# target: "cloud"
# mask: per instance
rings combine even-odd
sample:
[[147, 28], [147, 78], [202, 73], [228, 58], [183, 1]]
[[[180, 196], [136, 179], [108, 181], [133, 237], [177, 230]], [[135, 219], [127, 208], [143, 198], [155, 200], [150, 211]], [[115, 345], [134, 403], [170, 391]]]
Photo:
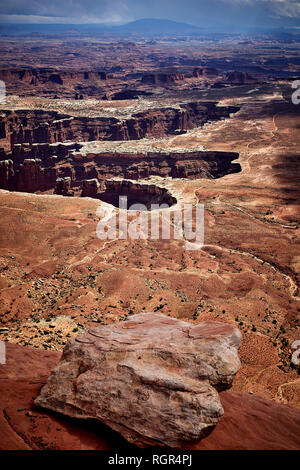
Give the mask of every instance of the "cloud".
[[132, 20], [143, 18], [166, 18], [177, 21], [181, 21], [202, 26], [209, 24], [214, 25], [226, 24], [247, 25], [270, 25], [274, 19], [279, 18], [283, 23], [289, 19], [299, 20], [300, 26], [300, 0], [113, 0], [55, 0], [47, 1], [41, 0], [2, 0], [0, 7], [0, 17], [2, 22], [14, 22], [73, 23], [125, 23]]
[[126, 1], [120, 0], [97, 0], [52, 0], [48, 3], [43, 0], [11, 0], [0, 3], [0, 15], [10, 15], [15, 17], [26, 17], [49, 18], [49, 22], [57, 18], [76, 18], [85, 20], [96, 20], [105, 22], [111, 19], [120, 18], [126, 18], [129, 4], [131, 0]]
[[288, 17], [300, 18], [300, 4], [299, 0], [222, 0], [226, 3], [229, 3], [237, 5], [248, 6], [255, 8], [265, 8], [269, 13], [277, 16]]
[[132, 18], [129, 17], [127, 18], [116, 13], [112, 13], [104, 16], [95, 17], [95, 15], [75, 15], [71, 17], [65, 16], [60, 17], [54, 16], [26, 15], [20, 14], [16, 14], [0, 15], [0, 23], [21, 24], [26, 24], [24, 23], [33, 24], [97, 24], [102, 23], [110, 25], [119, 24], [123, 24], [125, 20], [128, 23]]

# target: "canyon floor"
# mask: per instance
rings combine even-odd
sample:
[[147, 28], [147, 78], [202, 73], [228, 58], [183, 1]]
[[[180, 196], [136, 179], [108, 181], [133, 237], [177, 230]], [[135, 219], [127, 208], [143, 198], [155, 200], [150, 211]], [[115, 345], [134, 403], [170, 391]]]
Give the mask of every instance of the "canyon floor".
[[[18, 355], [18, 364], [22, 363], [21, 346], [33, 369], [38, 366], [40, 357], [45, 369], [36, 374], [39, 384], [57, 362], [67, 340], [89, 328], [121, 321], [133, 314], [148, 311], [158, 312], [196, 324], [207, 319], [233, 323], [244, 333], [239, 354], [242, 365], [233, 382], [232, 391], [223, 392], [225, 413], [223, 428], [202, 442], [199, 448], [234, 448], [234, 444], [227, 441], [233, 425], [229, 415], [238, 412], [237, 402], [242, 401], [245, 410], [256, 406], [262, 420], [269, 405], [275, 424], [277, 409], [280, 415], [298, 416], [300, 407], [300, 389], [299, 368], [292, 363], [292, 343], [299, 339], [299, 278], [300, 258], [299, 179], [300, 117], [299, 108], [291, 103], [291, 82], [285, 78], [280, 80], [220, 88], [201, 88], [191, 91], [189, 79], [178, 87], [178, 99], [174, 83], [165, 92], [160, 89], [161, 97], [115, 100], [86, 97], [79, 101], [32, 96], [26, 91], [25, 96], [18, 95], [14, 84], [6, 104], [1, 104], [0, 112], [27, 112], [44, 111], [95, 119], [102, 117], [123, 120], [145, 111], [178, 107], [178, 103], [203, 102], [216, 102], [218, 107], [235, 107], [234, 113], [199, 124], [195, 122], [178, 135], [163, 131], [162, 126], [139, 139], [115, 140], [109, 137], [102, 140], [65, 138], [65, 145], [71, 145], [71, 153], [61, 157], [57, 167], [71, 168], [78, 152], [89, 177], [97, 168], [95, 156], [104, 154], [129, 156], [137, 153], [144, 166], [150, 152], [159, 154], [203, 152], [236, 152], [240, 170], [218, 177], [167, 177], [156, 175], [129, 178], [133, 183], [152, 184], [165, 189], [180, 203], [204, 204], [204, 246], [197, 250], [186, 250], [185, 240], [119, 239], [99, 240], [96, 233], [102, 197], [78, 197], [78, 180], [74, 181], [75, 197], [53, 194], [54, 188], [42, 188], [32, 193], [0, 189], [1, 228], [0, 237], [0, 339], [8, 343], [8, 353]], [[37, 393], [38, 384], [25, 383], [26, 394], [15, 401], [27, 410], [36, 443], [27, 441], [28, 427], [15, 417], [15, 411], [7, 412], [11, 426], [23, 439], [15, 438], [6, 444], [24, 448], [50, 448], [52, 444], [33, 431], [39, 426], [40, 415], [30, 408], [28, 397]], [[110, 442], [95, 445], [93, 431], [86, 430], [86, 448], [114, 448], [121, 443], [113, 433]], [[2, 135], [5, 151], [2, 160], [14, 157], [13, 145], [10, 149], [7, 136]], [[58, 417], [50, 417], [50, 428], [62, 427]], [[251, 448], [251, 432], [239, 448]], [[271, 448], [271, 443], [257, 442], [253, 448]], [[43, 141], [30, 142], [27, 158], [31, 156], [32, 146]], [[48, 146], [64, 145], [60, 141], [49, 140]], [[291, 441], [282, 448], [295, 448], [298, 444]], [[75, 431], [70, 445], [78, 447]], [[280, 440], [277, 434], [272, 441], [275, 449]], [[56, 448], [65, 448], [69, 444], [59, 442]], [[271, 401], [287, 407], [279, 410]], [[116, 173], [115, 180], [122, 179], [122, 174]], [[7, 402], [4, 410], [11, 409], [11, 404]], [[5, 382], [13, 379], [13, 370]]]

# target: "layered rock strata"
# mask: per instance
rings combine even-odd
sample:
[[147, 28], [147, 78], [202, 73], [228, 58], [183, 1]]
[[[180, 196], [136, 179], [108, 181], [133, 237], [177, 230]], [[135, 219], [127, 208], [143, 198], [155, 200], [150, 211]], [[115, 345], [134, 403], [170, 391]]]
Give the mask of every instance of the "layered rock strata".
[[[84, 180], [96, 179], [103, 182], [115, 177], [136, 180], [148, 178], [152, 176], [193, 179], [202, 178], [218, 178], [227, 174], [239, 172], [241, 168], [239, 163], [233, 163], [239, 156], [236, 152], [229, 152], [213, 151], [157, 153], [153, 152], [137, 153], [122, 153], [114, 152], [92, 153], [85, 155], [78, 150], [83, 145], [72, 143], [68, 144], [36, 144], [30, 145], [24, 144], [15, 146], [11, 159], [0, 161], [0, 188], [9, 190], [33, 192], [54, 189], [57, 177], [62, 178], [70, 177], [72, 186], [82, 186]], [[83, 195], [87, 195], [85, 189]], [[38, 154], [42, 158], [37, 158]], [[90, 195], [90, 189], [87, 190]]]
[[174, 134], [178, 129], [185, 130], [204, 125], [208, 121], [218, 120], [238, 111], [238, 107], [230, 106], [222, 107], [213, 102], [191, 102], [175, 107], [151, 109], [130, 115], [125, 119], [101, 116], [97, 117], [71, 116], [53, 111], [29, 110], [4, 111], [0, 119], [0, 139], [12, 148], [15, 143], [48, 143], [72, 141], [117, 140], [136, 140], [148, 137], [161, 137]]

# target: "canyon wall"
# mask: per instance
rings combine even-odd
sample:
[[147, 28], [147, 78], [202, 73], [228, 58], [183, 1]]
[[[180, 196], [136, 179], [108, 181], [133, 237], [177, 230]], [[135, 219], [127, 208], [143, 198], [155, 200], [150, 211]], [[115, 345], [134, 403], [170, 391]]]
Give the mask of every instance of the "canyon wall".
[[92, 194], [87, 194], [91, 197], [97, 197], [103, 201], [113, 205], [119, 208], [119, 196], [127, 196], [127, 205], [124, 209], [128, 209], [135, 204], [142, 204], [150, 210], [152, 204], [159, 204], [157, 205], [165, 204], [169, 206], [175, 205], [177, 201], [176, 198], [171, 195], [167, 189], [151, 184], [141, 184], [124, 180], [121, 181], [117, 180], [107, 180], [104, 186], [105, 190], [96, 194], [92, 190], [96, 188], [91, 185]]
[[54, 83], [61, 84], [72, 81], [79, 82], [86, 80], [107, 80], [107, 78], [111, 78], [111, 75], [103, 71], [64, 71], [60, 70], [43, 68], [39, 69], [38, 68], [32, 69], [17, 69], [4, 69], [0, 70], [0, 79], [7, 83], [16, 82], [26, 82], [32, 85], [36, 85], [40, 83]]
[[182, 132], [228, 116], [240, 108], [230, 106], [226, 107], [217, 106], [215, 102], [188, 102], [176, 107], [150, 109], [130, 116], [122, 120], [115, 117], [85, 117], [71, 116], [52, 111], [32, 110], [3, 111], [0, 121], [0, 139], [10, 150], [0, 152], [0, 187], [4, 189], [30, 192], [52, 190], [60, 194], [72, 195], [73, 188], [83, 188], [83, 195], [92, 193], [91, 186], [82, 186], [82, 181], [94, 179], [102, 182], [115, 177], [137, 180], [154, 176], [180, 178], [217, 178], [227, 174], [240, 171], [240, 165], [231, 161], [238, 159], [238, 154], [231, 152], [213, 152], [129, 153], [108, 152], [89, 154], [79, 152], [85, 145], [79, 142], [110, 140], [114, 141], [137, 140], [147, 137], [161, 137]]
[[219, 74], [218, 70], [214, 68], [206, 67], [200, 67], [202, 68], [196, 67], [193, 71], [193, 76], [197, 78], [214, 77], [218, 76]]
[[238, 153], [232, 152], [208, 151], [197, 152], [185, 152], [158, 153], [150, 152], [143, 154], [126, 154], [110, 153], [90, 154], [84, 157], [79, 153], [73, 153], [74, 162], [73, 166], [76, 174], [76, 179], [91, 178], [105, 179], [116, 177], [139, 180], [153, 176], [194, 179], [201, 178], [217, 178], [230, 173], [235, 173], [240, 171], [240, 164], [231, 162], [239, 157]]
[[12, 69], [8, 68], [0, 70], [0, 80], [4, 80], [8, 94], [16, 94], [20, 96], [39, 96], [50, 97], [55, 99], [59, 98], [80, 99], [86, 98], [91, 96], [102, 99], [106, 91], [110, 89], [112, 80], [112, 75], [102, 71], [97, 71], [64, 70], [60, 70], [49, 68], [37, 68], [31, 69], [18, 68]]
[[0, 138], [6, 147], [12, 148], [15, 143], [51, 143], [69, 141], [82, 141], [107, 140], [113, 141], [138, 140], [147, 137], [153, 137], [158, 138], [173, 134], [180, 130], [186, 130], [203, 125], [207, 122], [227, 117], [232, 113], [237, 112], [240, 108], [231, 106], [225, 107], [217, 106], [215, 102], [193, 102], [180, 105], [178, 108], [164, 108], [152, 109], [134, 114], [130, 117], [122, 120], [112, 117], [74, 117], [52, 111], [33, 110], [4, 111], [0, 119]]
[[13, 160], [6, 160], [0, 161], [0, 188], [9, 190], [25, 192], [29, 192], [42, 191], [54, 188], [56, 183], [57, 171], [55, 168], [42, 168], [40, 159], [25, 159], [23, 163], [16, 169], [14, 169]]
[[171, 84], [177, 81], [183, 81], [185, 77], [184, 73], [178, 72], [163, 72], [165, 73], [160, 72], [157, 72], [153, 73], [148, 73], [143, 75], [141, 81], [143, 84], [157, 85], [161, 86]]
[[[194, 179], [199, 178], [216, 178], [241, 171], [240, 164], [232, 162], [239, 157], [238, 153], [213, 151], [157, 153], [153, 152], [144, 153], [126, 153], [108, 152], [84, 155], [74, 149], [74, 145], [60, 145], [42, 144], [40, 145], [26, 146], [16, 145], [16, 158], [0, 161], [0, 188], [5, 189], [30, 192], [52, 189], [56, 186], [56, 178], [70, 178], [71, 187], [81, 186], [82, 181], [95, 179], [101, 182], [115, 177], [138, 180], [153, 176]], [[34, 158], [28, 158], [30, 154]], [[41, 155], [40, 159], [35, 157]]]

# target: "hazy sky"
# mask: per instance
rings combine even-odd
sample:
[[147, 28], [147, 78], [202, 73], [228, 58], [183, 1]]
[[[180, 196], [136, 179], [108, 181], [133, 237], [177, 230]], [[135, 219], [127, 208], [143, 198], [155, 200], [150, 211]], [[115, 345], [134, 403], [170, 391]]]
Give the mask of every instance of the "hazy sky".
[[102, 23], [123, 23], [142, 18], [165, 18], [177, 21], [203, 26], [207, 25], [219, 27], [223, 25], [239, 25], [243, 27], [252, 26], [287, 25], [300, 26], [300, 0], [52, 0], [48, 1], [42, 0], [1, 0], [0, 7], [0, 21], [14, 23]]

